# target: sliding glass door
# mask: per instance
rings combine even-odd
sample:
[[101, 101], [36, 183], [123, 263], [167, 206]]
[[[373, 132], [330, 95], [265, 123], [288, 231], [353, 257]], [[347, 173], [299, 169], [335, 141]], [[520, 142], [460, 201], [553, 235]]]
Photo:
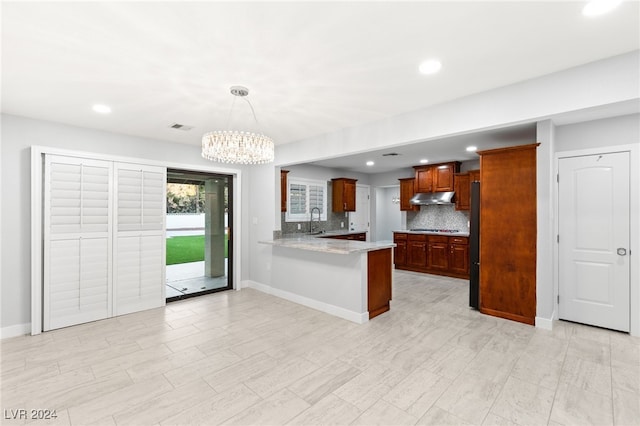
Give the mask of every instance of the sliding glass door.
[[167, 302], [232, 288], [232, 212], [233, 176], [169, 169], [167, 175], [166, 287]]

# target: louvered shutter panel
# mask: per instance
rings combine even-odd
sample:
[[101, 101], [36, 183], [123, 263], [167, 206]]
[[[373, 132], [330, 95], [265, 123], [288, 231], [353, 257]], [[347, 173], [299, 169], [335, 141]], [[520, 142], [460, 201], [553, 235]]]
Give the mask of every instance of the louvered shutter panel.
[[165, 211], [166, 189], [166, 168], [116, 163], [115, 168], [117, 193], [116, 197], [115, 252], [114, 289], [115, 295], [114, 310], [117, 315], [163, 306], [165, 302], [164, 296], [165, 278]]
[[108, 162], [70, 157], [47, 155], [45, 159], [44, 202], [44, 274], [43, 329], [48, 330], [110, 317], [112, 310], [111, 283], [111, 232], [112, 220], [111, 207], [112, 199], [111, 195], [112, 163]]

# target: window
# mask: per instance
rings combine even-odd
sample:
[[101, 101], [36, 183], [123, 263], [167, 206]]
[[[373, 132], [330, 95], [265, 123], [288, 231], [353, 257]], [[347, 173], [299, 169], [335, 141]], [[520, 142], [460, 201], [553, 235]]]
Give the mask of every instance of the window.
[[[288, 179], [288, 186], [287, 211], [285, 217], [286, 222], [306, 221], [310, 220], [310, 214], [312, 209], [317, 208], [320, 210], [320, 220], [327, 220], [327, 202], [326, 198], [327, 190], [327, 185], [325, 181], [318, 181], [295, 178]], [[317, 213], [314, 209], [314, 219]]]

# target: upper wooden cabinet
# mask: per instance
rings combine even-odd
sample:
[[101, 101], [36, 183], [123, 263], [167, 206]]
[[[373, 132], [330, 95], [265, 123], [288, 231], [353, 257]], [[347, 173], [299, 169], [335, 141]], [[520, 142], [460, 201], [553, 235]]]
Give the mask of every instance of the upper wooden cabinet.
[[415, 178], [402, 178], [404, 179], [399, 179], [400, 183], [400, 211], [415, 211], [419, 210], [419, 206], [412, 205], [409, 200], [414, 196], [415, 192]]
[[448, 163], [420, 166], [414, 166], [415, 172], [415, 193], [436, 192], [445, 192], [454, 191], [454, 176], [459, 170], [460, 162], [450, 162]]
[[467, 172], [455, 174], [454, 184], [455, 194], [455, 210], [470, 210], [471, 200], [470, 201], [471, 187], [471, 183], [475, 181], [480, 181], [480, 170], [472, 170]]
[[473, 182], [479, 182], [481, 174], [479, 169], [475, 170], [472, 170], [468, 171], [470, 178], [470, 183]]
[[455, 197], [455, 210], [470, 210], [470, 173], [459, 173], [455, 175], [454, 183]]
[[332, 212], [350, 212], [356, 210], [356, 179], [342, 178], [332, 179]]
[[281, 202], [281, 212], [286, 212], [287, 210], [287, 195], [288, 191], [287, 184], [287, 174], [290, 172], [286, 170], [281, 170], [280, 173], [280, 180]]

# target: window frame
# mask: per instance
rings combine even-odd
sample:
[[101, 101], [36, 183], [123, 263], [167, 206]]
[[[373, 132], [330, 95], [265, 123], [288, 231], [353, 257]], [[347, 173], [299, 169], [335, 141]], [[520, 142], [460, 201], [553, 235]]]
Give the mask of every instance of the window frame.
[[[288, 177], [287, 182], [287, 210], [285, 214], [285, 222], [305, 222], [310, 220], [310, 213], [309, 209], [310, 205], [310, 195], [309, 186], [318, 186], [322, 188], [323, 193], [322, 212], [320, 216], [321, 221], [327, 221], [328, 193], [328, 188], [327, 181], [294, 177]], [[291, 202], [292, 198], [291, 193], [291, 185], [303, 185], [306, 187], [305, 196], [306, 194], [305, 213], [292, 213]]]

